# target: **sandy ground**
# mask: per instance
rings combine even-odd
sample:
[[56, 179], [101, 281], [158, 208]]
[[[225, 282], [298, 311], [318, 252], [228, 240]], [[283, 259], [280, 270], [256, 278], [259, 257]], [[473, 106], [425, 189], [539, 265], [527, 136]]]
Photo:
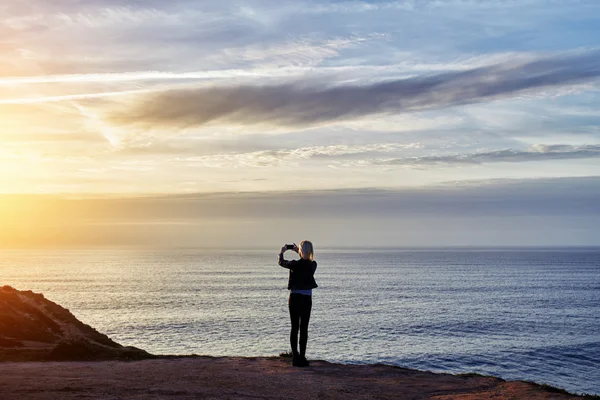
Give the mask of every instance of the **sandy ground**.
[[343, 365], [314, 360], [309, 368], [293, 368], [287, 359], [277, 358], [225, 358], [199, 357], [191, 358], [161, 359], [129, 362], [112, 361], [96, 362], [42, 362], [0, 363], [0, 400], [58, 399], [104, 399], [109, 400], [132, 399], [375, 399], [462, 399], [574, 399], [579, 397], [547, 392], [535, 385], [522, 382], [505, 382], [499, 379], [484, 377], [464, 377], [445, 374], [436, 374], [380, 365]]

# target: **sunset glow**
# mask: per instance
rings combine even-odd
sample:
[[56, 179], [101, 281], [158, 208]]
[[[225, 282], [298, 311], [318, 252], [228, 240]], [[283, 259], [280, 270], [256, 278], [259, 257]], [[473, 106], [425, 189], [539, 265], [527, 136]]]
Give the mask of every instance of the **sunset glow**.
[[[277, 8], [268, 2], [200, 2], [66, 1], [50, 2], [13, 0], [0, 7], [0, 193], [110, 197], [202, 193], [274, 192], [378, 189], [397, 190], [425, 190], [449, 184], [468, 187], [490, 183], [583, 178], [597, 185], [600, 132], [598, 83], [600, 75], [600, 52], [597, 47], [599, 3], [592, 1], [475, 2], [459, 1], [279, 2]], [[4, 208], [14, 200], [1, 199]]]

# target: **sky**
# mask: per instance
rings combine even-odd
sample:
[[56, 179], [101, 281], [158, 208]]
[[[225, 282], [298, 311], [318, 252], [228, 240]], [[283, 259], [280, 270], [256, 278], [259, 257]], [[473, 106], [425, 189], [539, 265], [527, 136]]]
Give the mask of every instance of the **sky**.
[[[8, 0], [0, 5], [0, 194], [0, 212], [6, 224], [0, 243], [147, 243], [162, 242], [195, 243], [199, 237], [212, 245], [241, 241], [266, 245], [280, 236], [273, 234], [284, 221], [292, 226], [286, 236], [302, 233], [329, 245], [523, 244], [540, 245], [575, 244], [600, 245], [600, 208], [595, 204], [600, 183], [600, 3], [592, 0], [562, 0], [260, 1]], [[56, 233], [65, 222], [94, 228], [90, 235]], [[48, 228], [40, 229], [41, 209], [53, 215]], [[149, 223], [156, 235], [142, 236]], [[288, 203], [289, 215], [276, 206]]]

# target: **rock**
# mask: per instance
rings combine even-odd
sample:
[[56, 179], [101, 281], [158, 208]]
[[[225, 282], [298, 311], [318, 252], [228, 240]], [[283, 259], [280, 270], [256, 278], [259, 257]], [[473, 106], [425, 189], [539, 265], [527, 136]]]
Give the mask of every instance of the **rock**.
[[0, 287], [0, 361], [66, 360], [137, 360], [154, 357], [141, 349], [130, 347], [125, 347], [113, 341], [107, 336], [78, 320], [71, 312], [41, 295], [30, 291], [19, 291], [9, 286]]

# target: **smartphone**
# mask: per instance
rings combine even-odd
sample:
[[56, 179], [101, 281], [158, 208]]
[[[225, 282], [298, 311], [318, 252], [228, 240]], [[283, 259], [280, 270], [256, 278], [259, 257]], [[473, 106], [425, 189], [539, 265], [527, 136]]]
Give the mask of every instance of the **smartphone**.
[[287, 244], [286, 245], [286, 249], [290, 250], [294, 249], [295, 246], [292, 244], [293, 245]]

